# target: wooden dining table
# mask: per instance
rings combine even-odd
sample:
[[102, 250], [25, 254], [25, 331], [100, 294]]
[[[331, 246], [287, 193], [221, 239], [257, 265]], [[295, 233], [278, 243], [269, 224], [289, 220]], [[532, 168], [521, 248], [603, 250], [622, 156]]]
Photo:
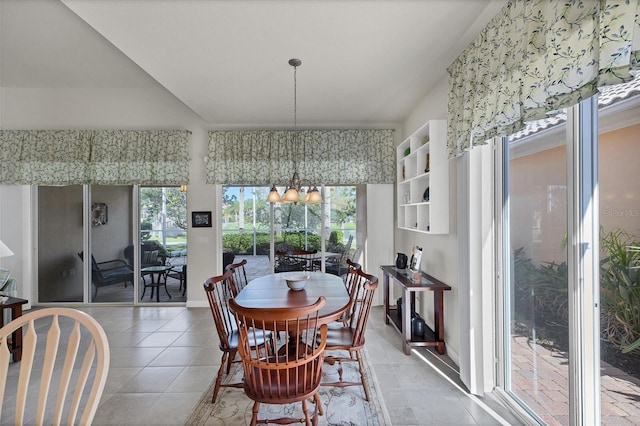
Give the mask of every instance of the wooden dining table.
[[[316, 302], [320, 296], [325, 296], [326, 304], [320, 308], [316, 325], [327, 324], [340, 318], [350, 308], [350, 298], [342, 278], [331, 274], [320, 272], [305, 272], [309, 277], [304, 288], [300, 290], [290, 290], [284, 278], [291, 276], [300, 276], [301, 272], [283, 272], [263, 276], [250, 281], [240, 292], [235, 299], [240, 306], [248, 308], [282, 308], [307, 306]], [[299, 347], [298, 336], [290, 332], [288, 342], [279, 349], [279, 354], [294, 353], [296, 357], [301, 356], [297, 349]]]
[[320, 309], [318, 323], [325, 324], [337, 320], [349, 308], [350, 298], [342, 278], [335, 275], [319, 272], [306, 272], [309, 277], [305, 287], [301, 290], [289, 290], [285, 278], [291, 275], [299, 276], [301, 272], [283, 272], [263, 276], [250, 281], [240, 292], [235, 299], [240, 306], [250, 308], [274, 308], [307, 306], [315, 303], [320, 296], [325, 296], [326, 304]]

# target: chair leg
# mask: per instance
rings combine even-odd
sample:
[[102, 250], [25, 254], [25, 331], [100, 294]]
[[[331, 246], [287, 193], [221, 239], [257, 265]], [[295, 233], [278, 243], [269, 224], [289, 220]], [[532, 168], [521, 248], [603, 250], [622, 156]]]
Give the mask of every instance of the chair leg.
[[312, 423], [309, 414], [309, 409], [308, 404], [306, 399], [305, 399], [301, 401], [302, 405], [302, 409], [305, 417], [305, 425], [308, 426], [312, 426]]
[[231, 351], [227, 361], [226, 374], [229, 374], [231, 366], [236, 357], [237, 351]]
[[323, 409], [322, 402], [319, 396], [319, 392], [317, 392], [314, 396], [315, 405], [319, 415], [323, 415], [324, 414]]
[[360, 350], [356, 351], [356, 357], [358, 361], [361, 380], [364, 389], [365, 397], [366, 401], [370, 401], [369, 389], [367, 376], [366, 376], [363, 363], [362, 357], [360, 351], [358, 351]]
[[256, 426], [257, 424], [257, 419], [260, 406], [260, 404], [259, 402], [255, 402], [253, 406], [252, 413], [252, 417], [250, 425], [252, 426]]
[[224, 351], [222, 357], [220, 367], [219, 367], [215, 384], [212, 399], [212, 404], [215, 403], [221, 384], [224, 366], [228, 356], [229, 356], [228, 352]]

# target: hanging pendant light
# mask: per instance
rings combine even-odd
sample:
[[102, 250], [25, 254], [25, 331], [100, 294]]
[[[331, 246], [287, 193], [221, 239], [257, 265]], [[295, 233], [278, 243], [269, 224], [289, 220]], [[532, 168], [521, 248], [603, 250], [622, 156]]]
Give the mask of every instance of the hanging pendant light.
[[317, 187], [315, 185], [313, 188], [308, 191], [304, 201], [307, 203], [322, 203], [323, 201], [322, 196]]
[[268, 202], [274, 203], [275, 202], [280, 202], [281, 200], [280, 194], [278, 192], [274, 184], [272, 186], [266, 200]]
[[[309, 188], [304, 198], [304, 202], [311, 203], [322, 203], [322, 197], [315, 184], [311, 190], [311, 184], [307, 179], [301, 180], [297, 170], [297, 162], [294, 154], [294, 173], [284, 194], [280, 197], [273, 183], [267, 198], [267, 202], [291, 202], [296, 203], [300, 201], [300, 192], [303, 182], [308, 182]], [[300, 59], [293, 58], [288, 61], [289, 65], [294, 66], [294, 144], [297, 137], [297, 68], [302, 63]]]

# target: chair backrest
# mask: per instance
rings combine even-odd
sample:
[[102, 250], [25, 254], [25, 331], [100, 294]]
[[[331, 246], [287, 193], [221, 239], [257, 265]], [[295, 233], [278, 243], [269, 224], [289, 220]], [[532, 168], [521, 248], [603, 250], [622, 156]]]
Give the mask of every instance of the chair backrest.
[[[92, 270], [95, 271], [100, 271], [100, 269], [92, 253], [91, 258], [91, 262]], [[83, 260], [84, 262], [83, 254], [82, 250], [81, 252], [77, 253], [82, 262]]]
[[[321, 296], [314, 304], [302, 307], [288, 308], [245, 308], [238, 305], [233, 298], [230, 302], [230, 308], [234, 311], [239, 328], [240, 338], [238, 349], [243, 363], [245, 390], [253, 400], [287, 403], [300, 400], [302, 396], [313, 394], [320, 386], [326, 341], [327, 325], [318, 326], [318, 313], [327, 301]], [[281, 347], [277, 339], [267, 339], [266, 336], [277, 334], [281, 332], [288, 336], [292, 336], [288, 343]], [[251, 342], [262, 339], [268, 343], [261, 347], [252, 347]]]
[[[83, 312], [69, 308], [44, 308], [29, 312], [15, 319], [0, 329], [0, 399], [14, 403], [16, 408], [13, 413], [9, 410], [10, 406], [0, 406], [0, 416], [14, 414], [14, 424], [59, 424], [63, 422], [67, 424], [92, 424], [106, 381], [109, 368], [110, 354], [107, 337], [102, 327], [94, 318]], [[10, 350], [7, 343], [8, 338], [15, 330], [27, 325], [22, 342], [22, 357], [19, 363], [10, 364]], [[35, 378], [39, 378], [39, 386], [30, 383], [31, 373], [34, 369], [42, 372]], [[31, 392], [38, 391], [37, 398], [27, 396], [27, 390]], [[46, 323], [48, 318], [50, 327], [46, 329], [41, 326]], [[55, 362], [59, 351], [63, 360]], [[10, 372], [20, 370], [17, 375]], [[7, 418], [2, 418], [4, 424]], [[66, 413], [66, 420], [62, 420]]]
[[370, 312], [373, 302], [373, 298], [378, 285], [378, 278], [370, 274], [365, 273], [361, 268], [351, 266], [347, 276], [347, 287], [349, 291], [351, 302], [349, 322], [349, 327], [353, 329], [353, 338], [352, 347], [358, 347], [364, 345], [364, 335]]
[[361, 257], [362, 249], [361, 247], [356, 247], [355, 251], [353, 253], [350, 258], [353, 262], [359, 262]]
[[233, 277], [236, 290], [239, 292], [248, 284], [248, 281], [245, 266], [247, 263], [247, 259], [243, 259], [242, 261], [228, 265], [224, 271], [233, 270]]
[[231, 342], [230, 338], [237, 327], [235, 319], [233, 314], [229, 308], [229, 299], [233, 297], [237, 294], [233, 279], [233, 270], [229, 269], [222, 275], [213, 277], [206, 280], [203, 285], [209, 304], [219, 338], [220, 350], [229, 350], [235, 347], [235, 343]]

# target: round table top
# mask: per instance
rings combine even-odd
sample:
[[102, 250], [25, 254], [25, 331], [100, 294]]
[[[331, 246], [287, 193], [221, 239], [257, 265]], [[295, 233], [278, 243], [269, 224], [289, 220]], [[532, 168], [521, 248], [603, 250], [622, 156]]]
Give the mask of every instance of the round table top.
[[300, 272], [284, 272], [266, 275], [253, 280], [244, 287], [235, 299], [240, 306], [251, 308], [259, 307], [270, 308], [293, 307], [306, 306], [315, 303], [320, 296], [325, 296], [326, 304], [320, 310], [319, 316], [322, 323], [328, 323], [337, 320], [349, 308], [350, 298], [342, 278], [335, 275], [319, 272], [305, 272], [310, 276], [304, 289], [295, 291], [288, 288], [284, 277], [291, 275], [300, 275]]
[[141, 272], [164, 272], [169, 270], [173, 268], [173, 266], [169, 265], [157, 265], [155, 266], [151, 266], [145, 267], [141, 269]]

